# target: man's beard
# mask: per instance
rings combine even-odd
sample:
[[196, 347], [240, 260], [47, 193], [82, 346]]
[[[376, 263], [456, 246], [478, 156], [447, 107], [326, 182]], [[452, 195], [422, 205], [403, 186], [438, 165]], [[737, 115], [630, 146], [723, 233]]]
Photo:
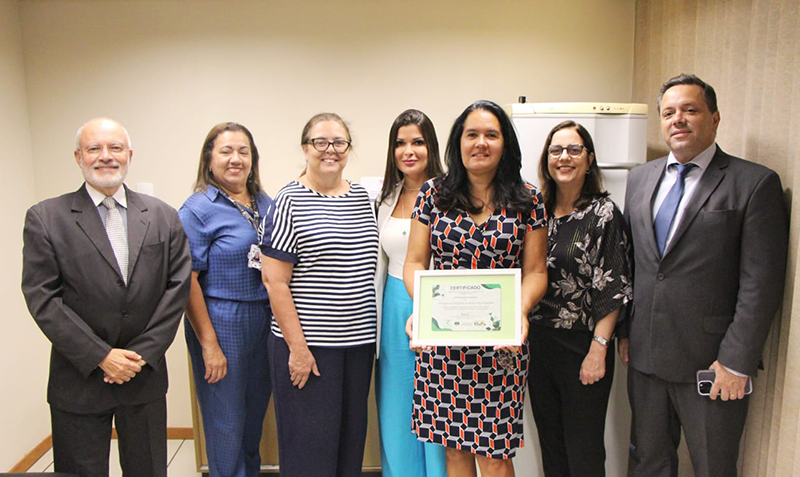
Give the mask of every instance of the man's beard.
[[127, 175], [128, 169], [127, 164], [123, 165], [113, 159], [110, 164], [103, 164], [95, 163], [95, 166], [106, 166], [111, 165], [119, 167], [114, 175], [100, 174], [92, 167], [87, 167], [81, 159], [80, 163], [80, 167], [83, 175], [86, 182], [97, 188], [108, 188], [117, 187], [121, 185]]

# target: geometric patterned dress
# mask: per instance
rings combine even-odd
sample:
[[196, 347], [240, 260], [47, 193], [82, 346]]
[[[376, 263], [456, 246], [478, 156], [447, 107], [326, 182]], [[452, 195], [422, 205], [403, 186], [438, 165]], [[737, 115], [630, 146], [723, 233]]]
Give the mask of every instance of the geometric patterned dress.
[[[496, 352], [490, 347], [439, 347], [419, 353], [416, 359], [414, 404], [412, 428], [420, 440], [439, 444], [491, 458], [506, 459], [514, 457], [517, 448], [523, 446], [523, 426], [524, 396], [528, 367], [528, 350], [526, 342], [518, 353]], [[543, 199], [535, 186], [526, 182], [526, 188], [531, 192], [533, 207], [530, 215], [508, 214], [505, 209], [496, 210], [483, 224], [475, 224], [467, 213], [443, 212], [435, 206], [437, 190], [433, 179], [422, 186], [412, 217], [430, 228], [431, 234], [431, 248], [435, 270], [465, 269], [521, 268], [522, 246], [525, 233], [547, 225]]]

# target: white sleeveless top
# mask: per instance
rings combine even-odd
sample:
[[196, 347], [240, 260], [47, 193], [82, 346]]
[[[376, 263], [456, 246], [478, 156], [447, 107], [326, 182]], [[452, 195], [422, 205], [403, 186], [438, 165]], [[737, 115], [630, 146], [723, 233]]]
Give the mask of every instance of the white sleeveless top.
[[401, 280], [403, 279], [403, 268], [407, 252], [411, 219], [402, 219], [390, 217], [380, 233], [380, 243], [388, 258], [388, 275]]

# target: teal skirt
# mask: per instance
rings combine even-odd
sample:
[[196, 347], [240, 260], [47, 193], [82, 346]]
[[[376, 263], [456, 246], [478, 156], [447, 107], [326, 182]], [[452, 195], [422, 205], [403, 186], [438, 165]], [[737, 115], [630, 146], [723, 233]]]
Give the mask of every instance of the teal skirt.
[[376, 391], [381, 443], [381, 461], [383, 477], [401, 476], [446, 477], [445, 446], [419, 441], [412, 429], [415, 353], [409, 349], [409, 340], [405, 332], [405, 324], [413, 309], [413, 304], [402, 281], [388, 275], [384, 293], [380, 345], [380, 356], [377, 362], [376, 377]]

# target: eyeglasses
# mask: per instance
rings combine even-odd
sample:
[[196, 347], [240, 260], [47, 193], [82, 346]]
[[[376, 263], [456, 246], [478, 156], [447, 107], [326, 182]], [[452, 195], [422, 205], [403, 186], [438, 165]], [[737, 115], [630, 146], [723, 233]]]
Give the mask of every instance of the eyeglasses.
[[121, 144], [117, 143], [113, 143], [109, 145], [104, 145], [94, 144], [90, 145], [83, 150], [88, 155], [94, 157], [100, 156], [104, 150], [107, 150], [110, 155], [115, 156], [120, 156], [125, 152], [127, 148]]
[[548, 151], [549, 155], [555, 158], [560, 157], [566, 148], [568, 154], [570, 158], [575, 158], [579, 157], [582, 153], [584, 149], [587, 149], [586, 146], [579, 144], [571, 144], [565, 147], [560, 145], [553, 145], [549, 146]]
[[323, 138], [313, 138], [308, 141], [308, 144], [311, 144], [317, 151], [324, 152], [330, 147], [328, 146], [333, 146], [334, 151], [337, 153], [344, 153], [350, 148], [351, 142], [346, 140], [338, 139], [333, 141], [329, 141]]

